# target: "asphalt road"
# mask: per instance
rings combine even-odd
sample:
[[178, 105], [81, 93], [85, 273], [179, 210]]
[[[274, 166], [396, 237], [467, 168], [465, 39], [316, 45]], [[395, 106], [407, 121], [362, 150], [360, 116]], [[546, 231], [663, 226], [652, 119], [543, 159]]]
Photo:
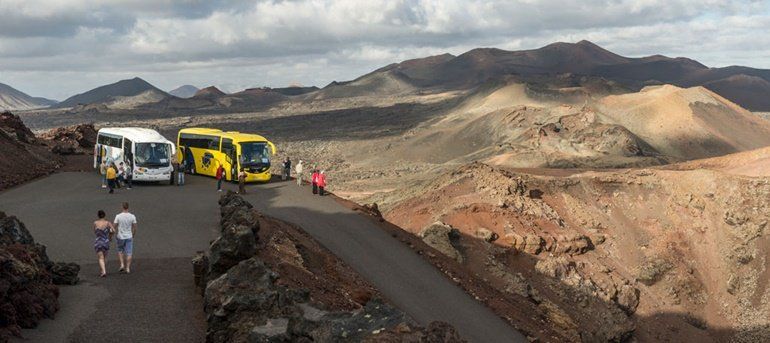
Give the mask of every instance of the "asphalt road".
[[[37, 329], [24, 331], [26, 341], [44, 342], [63, 341], [81, 342], [102, 341], [138, 342], [192, 342], [205, 340], [205, 325], [200, 297], [193, 292], [190, 258], [197, 251], [207, 249], [210, 240], [216, 237], [219, 214], [214, 179], [189, 176], [187, 186], [141, 185], [109, 195], [100, 188], [97, 175], [89, 173], [61, 173], [0, 193], [0, 210], [19, 217], [40, 243], [47, 245], [49, 256], [55, 260], [78, 262], [82, 265], [81, 284], [62, 288], [61, 299], [62, 309], [54, 320], [46, 320]], [[312, 196], [307, 186], [301, 188], [292, 182], [274, 182], [269, 184], [249, 186], [247, 199], [264, 213], [299, 225], [373, 284], [389, 300], [423, 325], [435, 320], [445, 321], [455, 326], [463, 337], [472, 342], [520, 342], [526, 339], [487, 308], [473, 299], [422, 258], [366, 218], [340, 205], [332, 199]], [[130, 275], [118, 274], [114, 246], [109, 255], [107, 279], [97, 278], [98, 270], [92, 246], [93, 238], [91, 224], [98, 209], [104, 209], [111, 218], [118, 212], [123, 201], [128, 201], [138, 220], [138, 228], [135, 240], [135, 262]], [[225, 188], [236, 188], [228, 183]]]

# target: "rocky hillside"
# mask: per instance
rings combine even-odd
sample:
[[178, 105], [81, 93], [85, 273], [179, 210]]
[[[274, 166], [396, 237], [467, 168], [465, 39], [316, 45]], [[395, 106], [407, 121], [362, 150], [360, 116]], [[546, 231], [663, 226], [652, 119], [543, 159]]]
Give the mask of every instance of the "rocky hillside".
[[28, 110], [47, 107], [56, 104], [56, 101], [43, 98], [30, 96], [8, 85], [0, 83], [0, 111]]
[[11, 336], [21, 337], [21, 329], [35, 328], [43, 318], [52, 318], [59, 309], [59, 304], [58, 300], [59, 292], [57, 285], [77, 283], [80, 268], [77, 264], [54, 262], [50, 261], [46, 253], [46, 247], [35, 242], [33, 238], [22, 222], [16, 217], [7, 215], [0, 210], [0, 263], [3, 267], [0, 271], [0, 341], [7, 342]]
[[92, 154], [96, 138], [96, 130], [92, 124], [84, 124], [54, 129], [37, 137], [27, 128], [19, 117], [9, 112], [2, 112], [0, 116], [0, 176], [0, 190], [5, 189], [42, 176], [48, 175], [64, 165], [67, 160], [61, 155], [81, 155]]
[[19, 117], [9, 112], [2, 112], [0, 116], [0, 160], [0, 191], [29, 180], [51, 173], [63, 164], [62, 158], [51, 152], [24, 124]]
[[380, 298], [378, 292], [358, 275], [301, 230], [289, 224], [263, 216], [254, 210], [250, 204], [234, 193], [230, 192], [221, 197], [221, 236], [212, 242], [208, 255], [202, 253], [193, 260], [195, 280], [204, 295], [204, 308], [208, 323], [207, 342], [278, 342], [301, 341], [346, 342], [462, 342], [453, 328], [443, 323], [432, 323], [426, 328], [418, 327], [403, 313]]
[[[766, 270], [770, 241], [767, 230], [770, 219], [770, 173], [749, 177], [733, 168], [718, 168], [720, 159], [704, 163], [685, 164], [677, 168], [597, 172], [547, 171], [518, 172], [475, 163], [443, 176], [424, 188], [413, 191], [414, 196], [385, 211], [385, 218], [417, 235], [447, 256], [476, 273], [477, 277], [506, 292], [509, 299], [525, 298], [537, 304], [537, 310], [555, 330], [575, 341], [618, 341], [633, 337], [639, 341], [679, 341], [683, 339], [707, 342], [757, 342], [770, 340], [770, 278]], [[767, 164], [768, 149], [729, 157], [729, 166]]]

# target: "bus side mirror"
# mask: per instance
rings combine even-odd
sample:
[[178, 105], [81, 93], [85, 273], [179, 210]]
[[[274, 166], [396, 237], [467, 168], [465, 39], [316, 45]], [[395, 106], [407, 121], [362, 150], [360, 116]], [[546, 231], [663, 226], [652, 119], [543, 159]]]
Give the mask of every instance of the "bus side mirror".
[[268, 141], [269, 142], [267, 142], [271, 149], [273, 155], [277, 154], [276, 153], [276, 148], [274, 144], [273, 143]]

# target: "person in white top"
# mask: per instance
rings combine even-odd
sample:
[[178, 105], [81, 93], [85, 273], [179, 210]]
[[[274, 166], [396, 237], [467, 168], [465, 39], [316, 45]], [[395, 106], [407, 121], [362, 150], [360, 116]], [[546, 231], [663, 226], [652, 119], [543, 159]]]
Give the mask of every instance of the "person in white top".
[[297, 185], [301, 186], [303, 181], [302, 180], [303, 166], [303, 162], [304, 161], [300, 160], [299, 161], [295, 167], [295, 171], [296, 175]]
[[[129, 203], [125, 202], [122, 205], [123, 211], [115, 217], [114, 223], [117, 227], [117, 242], [118, 254], [120, 265], [120, 272], [130, 273], [132, 259], [133, 245], [133, 238], [135, 234], [137, 226], [137, 221], [135, 216], [128, 211], [129, 207]], [[124, 261], [124, 255], [125, 257], [125, 264]]]

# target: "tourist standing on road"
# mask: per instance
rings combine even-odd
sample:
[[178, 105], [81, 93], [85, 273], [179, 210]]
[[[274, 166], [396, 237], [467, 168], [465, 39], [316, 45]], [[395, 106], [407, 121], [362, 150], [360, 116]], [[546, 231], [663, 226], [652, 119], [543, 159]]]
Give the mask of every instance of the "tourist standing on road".
[[128, 190], [130, 190], [132, 187], [132, 177], [133, 179], [132, 167], [129, 165], [128, 164], [124, 170], [124, 176], [126, 185]]
[[107, 188], [107, 178], [106, 176], [108, 165], [105, 159], [100, 163], [100, 167], [99, 171], [102, 178], [102, 184], [101, 188]]
[[117, 188], [121, 188], [122, 186], [125, 182], [125, 172], [124, 163], [120, 161], [117, 171]]
[[285, 180], [290, 179], [291, 167], [291, 160], [287, 157], [286, 157], [283, 162], [282, 180]]
[[122, 205], [122, 212], [115, 217], [114, 224], [117, 225], [117, 242], [118, 254], [120, 265], [120, 272], [130, 273], [133, 249], [133, 239], [137, 226], [137, 221], [135, 216], [129, 212], [129, 204], [125, 201]]
[[117, 173], [114, 163], [107, 168], [107, 169], [105, 173], [107, 182], [109, 188], [109, 192], [111, 195], [114, 191], [115, 186], [116, 188]]
[[238, 174], [238, 179], [239, 189], [238, 193], [241, 194], [246, 194], [245, 185], [246, 177], [247, 175], [245, 171], [245, 167], [244, 169], [243, 166]]
[[95, 236], [94, 247], [97, 256], [100, 269], [100, 277], [106, 277], [106, 256], [110, 246], [110, 242], [115, 230], [114, 225], [105, 219], [106, 214], [103, 210], [99, 210], [97, 214], [99, 218], [93, 223]]
[[301, 186], [302, 184], [303, 163], [303, 161], [301, 160], [299, 160], [296, 166], [295, 167], [295, 176], [297, 181], [297, 185]]
[[325, 196], [326, 178], [325, 173], [322, 169], [318, 175], [317, 179], [317, 183], [319, 191], [319, 196]]
[[317, 184], [319, 174], [317, 169], [313, 169], [311, 176], [312, 192], [314, 194], [318, 194], [318, 182]]
[[224, 176], [224, 169], [221, 163], [220, 163], [216, 171], [217, 187], [217, 191], [222, 191], [221, 188], [222, 180]]
[[172, 156], [171, 160], [172, 172], [171, 170], [172, 174], [171, 180], [172, 184], [177, 184], [178, 186], [177, 176], [179, 172], [180, 168], [180, 165], [177, 158], [178, 157]]
[[181, 186], [185, 184], [185, 174], [188, 170], [188, 162], [184, 154], [181, 154], [181, 159], [179, 162], [179, 171], [177, 175], [178, 180], [177, 184]]

